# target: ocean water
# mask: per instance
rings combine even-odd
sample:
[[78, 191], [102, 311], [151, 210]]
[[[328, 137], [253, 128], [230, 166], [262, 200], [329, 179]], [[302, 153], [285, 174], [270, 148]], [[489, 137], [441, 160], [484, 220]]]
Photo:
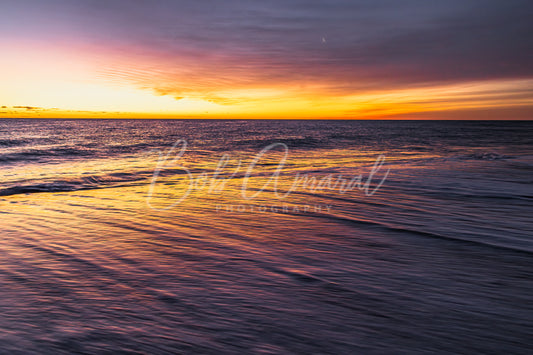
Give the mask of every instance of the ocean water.
[[3, 119], [0, 128], [0, 354], [130, 353], [135, 354], [225, 353], [298, 354], [439, 353], [528, 354], [533, 347], [533, 122], [321, 121], [61, 120]]

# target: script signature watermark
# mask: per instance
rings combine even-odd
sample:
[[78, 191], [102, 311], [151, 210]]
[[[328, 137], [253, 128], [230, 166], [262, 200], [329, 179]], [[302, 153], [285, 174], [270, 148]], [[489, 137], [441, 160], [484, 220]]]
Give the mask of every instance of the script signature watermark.
[[[367, 196], [371, 196], [378, 191], [388, 177], [390, 169], [382, 170], [386, 157], [382, 154], [378, 156], [367, 174], [359, 174], [348, 176], [332, 173], [319, 177], [304, 173], [296, 172], [289, 187], [285, 186], [283, 192], [280, 186], [280, 180], [289, 155], [289, 147], [284, 143], [274, 143], [267, 146], [257, 153], [252, 161], [244, 167], [240, 158], [234, 166], [230, 165], [231, 157], [227, 152], [221, 156], [214, 171], [210, 172], [206, 171], [193, 173], [181, 163], [187, 149], [187, 142], [180, 138], [166, 152], [158, 151], [159, 155], [155, 170], [152, 176], [147, 197], [147, 205], [154, 210], [161, 211], [170, 209], [180, 204], [195, 190], [208, 194], [219, 194], [223, 192], [228, 182], [236, 178], [241, 178], [240, 197], [245, 200], [250, 201], [269, 188], [277, 199], [284, 200], [297, 191], [304, 191], [311, 193], [326, 191], [335, 191], [341, 194], [357, 189], [361, 191]], [[183, 193], [175, 198], [170, 205], [160, 208], [153, 205], [152, 201], [158, 181], [165, 170], [169, 170], [183, 178], [186, 186]], [[267, 181], [259, 188], [250, 188], [250, 179], [265, 175], [258, 171], [260, 162], [268, 157], [271, 152], [281, 153], [277, 166], [267, 177]]]

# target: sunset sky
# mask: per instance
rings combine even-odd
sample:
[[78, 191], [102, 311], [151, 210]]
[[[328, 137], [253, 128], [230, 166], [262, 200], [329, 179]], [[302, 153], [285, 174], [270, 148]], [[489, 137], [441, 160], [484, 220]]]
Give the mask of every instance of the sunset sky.
[[266, 1], [86, 0], [2, 0], [0, 11], [0, 117], [266, 118], [417, 119], [533, 119], [533, 2], [512, 0], [479, 2], [460, 0], [435, 1], [281, 0]]

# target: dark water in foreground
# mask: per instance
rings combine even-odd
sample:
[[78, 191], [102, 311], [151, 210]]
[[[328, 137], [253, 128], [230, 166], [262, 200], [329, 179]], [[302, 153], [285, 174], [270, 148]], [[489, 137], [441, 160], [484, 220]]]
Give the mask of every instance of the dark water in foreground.
[[[139, 354], [192, 353], [325, 353], [329, 354], [368, 353], [529, 353], [533, 345], [532, 259], [533, 243], [533, 122], [232, 121], [66, 120], [0, 120], [0, 354], [126, 353]], [[188, 142], [181, 156], [180, 146], [168, 151], [179, 138]], [[272, 149], [251, 165], [259, 152], [270, 145]], [[279, 164], [287, 147], [285, 165]]]

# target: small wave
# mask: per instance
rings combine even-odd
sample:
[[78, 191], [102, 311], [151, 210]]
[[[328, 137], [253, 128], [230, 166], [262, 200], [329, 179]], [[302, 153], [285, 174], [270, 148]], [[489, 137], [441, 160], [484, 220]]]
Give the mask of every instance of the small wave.
[[247, 139], [237, 141], [236, 144], [238, 146], [243, 146], [251, 148], [264, 148], [272, 144], [279, 143], [284, 143], [290, 148], [298, 149], [299, 148], [316, 148], [328, 142], [311, 137], [291, 137], [289, 138], [284, 138], [274, 139], [270, 138], [262, 139], [257, 139], [253, 140]]
[[[41, 193], [68, 192], [74, 191], [98, 189], [125, 186], [129, 186], [133, 183], [144, 181], [149, 181], [154, 175], [154, 170], [141, 170], [143, 171], [126, 172], [126, 171], [110, 173], [103, 175], [95, 175], [79, 177], [66, 180], [44, 181], [33, 181], [33, 183], [20, 184], [16, 184], [2, 188], [0, 187], [0, 196], [8, 196], [20, 194]], [[167, 169], [159, 171], [158, 176], [163, 177], [169, 177], [179, 175], [184, 175], [187, 173], [180, 169]], [[191, 170], [191, 173], [198, 173], [198, 171]]]
[[0, 154], [0, 162], [9, 163], [21, 162], [30, 161], [37, 161], [48, 158], [67, 157], [73, 157], [88, 156], [93, 154], [93, 152], [89, 150], [85, 149], [79, 149], [67, 147], [57, 147], [59, 148], [47, 149], [35, 149], [11, 153], [4, 154]]
[[138, 143], [126, 145], [115, 145], [107, 147], [107, 148], [110, 152], [117, 153], [130, 153], [148, 149], [153, 147], [151, 144], [143, 142], [139, 143]]
[[[308, 213], [307, 216], [311, 216], [316, 218], [320, 218], [338, 221], [342, 223], [365, 226], [376, 228], [399, 233], [405, 233], [422, 237], [446, 240], [463, 243], [463, 244], [480, 245], [491, 248], [495, 248], [515, 251], [529, 254], [533, 253], [533, 250], [528, 246], [513, 243], [491, 239], [487, 240], [483, 240], [476, 238], [474, 239], [467, 236], [460, 236], [456, 234], [452, 236], [429, 231], [418, 230], [397, 225], [392, 225], [374, 220], [353, 218], [346, 216], [332, 214]], [[294, 213], [295, 215], [299, 215], [299, 213]]]
[[513, 156], [504, 155], [493, 152], [484, 152], [480, 153], [475, 153], [463, 155], [456, 156], [451, 159], [460, 160], [491, 160], [489, 161], [496, 160], [503, 160], [513, 158]]
[[8, 196], [22, 194], [53, 192], [67, 192], [91, 189], [103, 188], [97, 184], [83, 184], [74, 182], [62, 181], [56, 181], [56, 182], [36, 184], [30, 185], [22, 185], [7, 187], [9, 188], [0, 189], [0, 196]]
[[4, 148], [5, 147], [14, 147], [24, 145], [29, 143], [30, 142], [24, 139], [0, 139], [0, 147]]
[[90, 176], [68, 180], [60, 180], [49, 182], [42, 182], [22, 185], [18, 184], [0, 189], [0, 196], [8, 196], [21, 194], [40, 193], [70, 192], [84, 190], [98, 189], [123, 186], [127, 183], [131, 183], [144, 180], [150, 175], [146, 172], [140, 172], [136, 173], [117, 173], [101, 176]]

